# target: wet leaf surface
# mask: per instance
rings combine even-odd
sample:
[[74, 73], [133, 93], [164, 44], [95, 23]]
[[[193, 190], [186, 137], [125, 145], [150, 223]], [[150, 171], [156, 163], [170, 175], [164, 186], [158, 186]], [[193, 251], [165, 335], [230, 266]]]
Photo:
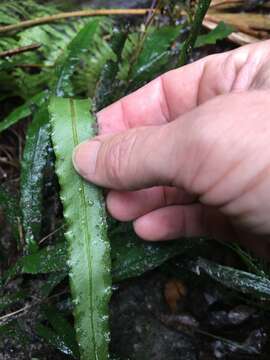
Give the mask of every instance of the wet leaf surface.
[[64, 215], [67, 225], [67, 230], [65, 235], [69, 245], [69, 272], [72, 296], [74, 303], [75, 326], [82, 360], [92, 358], [98, 360], [107, 359], [109, 338], [108, 327], [108, 303], [110, 296], [111, 279], [110, 274], [110, 248], [106, 232], [106, 223], [104, 203], [102, 193], [96, 186], [86, 183], [76, 172], [72, 164], [72, 152], [79, 143], [94, 135], [93, 128], [95, 119], [91, 112], [91, 102], [87, 100], [78, 100], [54, 98], [51, 102], [50, 107], [51, 120], [53, 129], [53, 142], [57, 160], [56, 168], [61, 188], [61, 198], [64, 208]]
[[198, 275], [205, 274], [214, 280], [229, 288], [240, 292], [244, 294], [248, 294], [252, 295], [256, 297], [268, 299], [270, 298], [270, 281], [266, 278], [252, 274], [247, 272], [224, 266], [218, 264], [202, 258], [195, 261], [191, 261], [188, 266], [191, 271]]
[[26, 253], [32, 253], [38, 250], [38, 240], [40, 236], [43, 204], [42, 199], [44, 169], [46, 165], [48, 154], [48, 150], [50, 143], [49, 120], [49, 116], [46, 102], [36, 113], [32, 122], [29, 126], [26, 136], [26, 142], [21, 167], [21, 193], [20, 204], [22, 211], [22, 222], [24, 230], [25, 250]]

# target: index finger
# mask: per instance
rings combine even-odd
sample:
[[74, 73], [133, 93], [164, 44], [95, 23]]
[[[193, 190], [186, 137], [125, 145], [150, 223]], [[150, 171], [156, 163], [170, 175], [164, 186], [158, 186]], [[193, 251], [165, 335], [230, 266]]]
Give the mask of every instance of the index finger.
[[98, 118], [101, 134], [115, 133], [123, 131], [133, 127], [155, 125], [160, 125], [173, 120], [182, 114], [192, 109], [203, 102], [208, 100], [213, 97], [230, 91], [241, 66], [245, 63], [249, 53], [250, 45], [230, 52], [208, 56], [198, 61], [175, 70], [168, 72], [131, 94], [102, 110], [98, 114]]

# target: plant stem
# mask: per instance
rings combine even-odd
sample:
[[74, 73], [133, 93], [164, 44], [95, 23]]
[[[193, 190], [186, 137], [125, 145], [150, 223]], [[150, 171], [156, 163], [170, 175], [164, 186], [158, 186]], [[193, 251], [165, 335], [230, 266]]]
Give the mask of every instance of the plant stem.
[[19, 31], [19, 30], [39, 25], [55, 22], [65, 19], [75, 17], [88, 17], [97, 16], [120, 15], [146, 15], [150, 12], [152, 12], [152, 9], [147, 8], [143, 9], [108, 9], [86, 10], [59, 13], [54, 15], [42, 17], [30, 20], [23, 21], [19, 23], [5, 26], [0, 26], [0, 33], [4, 33], [14, 31]]
[[183, 45], [180, 56], [180, 66], [182, 66], [186, 64], [195, 44], [197, 37], [199, 34], [202, 24], [203, 20], [210, 5], [211, 1], [212, 0], [199, 0], [197, 5], [196, 10], [191, 28], [190, 33]]
[[39, 48], [40, 48], [41, 44], [33, 44], [28, 46], [20, 47], [16, 48], [2, 52], [0, 52], [0, 58], [10, 57], [18, 54], [26, 52], [35, 50]]

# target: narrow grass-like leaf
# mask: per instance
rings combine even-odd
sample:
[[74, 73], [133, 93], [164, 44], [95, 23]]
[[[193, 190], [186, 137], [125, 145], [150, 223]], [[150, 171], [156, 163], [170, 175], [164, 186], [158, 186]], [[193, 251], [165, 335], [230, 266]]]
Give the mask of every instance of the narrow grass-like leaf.
[[203, 35], [198, 36], [194, 47], [197, 48], [203, 46], [212, 44], [216, 44], [217, 41], [222, 40], [228, 37], [235, 29], [230, 25], [223, 23], [225, 22], [220, 22], [215, 28], [208, 33]]
[[23, 157], [21, 173], [21, 196], [20, 203], [22, 211], [23, 225], [25, 234], [26, 252], [32, 253], [36, 251], [38, 247], [37, 242], [40, 233], [42, 216], [42, 199], [43, 171], [46, 164], [48, 149], [50, 141], [49, 124], [48, 113], [46, 103], [37, 111], [31, 124], [28, 129], [26, 137], [26, 142]]
[[239, 256], [243, 263], [246, 267], [248, 272], [254, 273], [256, 275], [264, 277], [269, 279], [268, 268], [268, 262], [264, 259], [260, 259], [255, 257], [252, 253], [247, 250], [242, 249], [237, 243], [225, 243], [226, 246], [232, 250]]
[[205, 15], [210, 5], [211, 1], [212, 0], [198, 0], [196, 7], [196, 11], [192, 22], [190, 33], [183, 46], [181, 50], [180, 57], [180, 66], [182, 66], [186, 64], [190, 55], [191, 55], [194, 46], [197, 38], [201, 29], [202, 23]]
[[87, 183], [75, 172], [72, 163], [72, 153], [75, 146], [94, 135], [93, 126], [95, 122], [91, 112], [91, 103], [87, 100], [75, 100], [55, 98], [51, 101], [50, 109], [53, 131], [52, 135], [56, 157], [56, 168], [61, 188], [61, 197], [64, 207], [64, 215], [68, 228], [66, 235], [69, 245], [69, 258], [71, 289], [75, 307], [74, 313], [77, 336], [80, 347], [81, 359], [103, 360], [108, 358], [108, 343], [109, 339], [108, 324], [108, 303], [110, 296], [110, 256], [109, 245], [106, 234], [106, 223], [102, 192], [94, 186]]
[[139, 276], [148, 271], [156, 268], [169, 259], [190, 250], [194, 244], [189, 239], [185, 240], [178, 240], [161, 244], [159, 243], [154, 244], [143, 241], [139, 238], [136, 235], [133, 230], [126, 231], [125, 226], [121, 226], [120, 228], [115, 230], [115, 232], [111, 234], [112, 250], [112, 271], [113, 281], [117, 282], [129, 278]]
[[14, 110], [4, 119], [0, 122], [0, 132], [4, 131], [24, 118], [30, 116], [35, 108], [36, 107], [40, 107], [45, 101], [47, 97], [47, 92], [41, 92], [30, 99], [24, 104], [18, 107]]
[[57, 80], [54, 92], [57, 96], [73, 96], [73, 91], [70, 79], [74, 72], [75, 67], [79, 62], [81, 57], [92, 45], [93, 40], [99, 26], [99, 20], [91, 20], [88, 24], [83, 27], [72, 41], [71, 41], [63, 55], [63, 59], [57, 65], [56, 76]]
[[261, 276], [258, 276], [254, 274], [239, 270], [229, 267], [220, 265], [206, 259], [200, 258], [198, 260], [189, 262], [188, 268], [192, 271], [198, 275], [202, 274], [206, 274], [214, 280], [229, 288], [239, 292], [252, 295], [261, 298], [265, 298], [270, 299], [270, 280]]
[[12, 234], [16, 240], [18, 245], [20, 245], [19, 242], [19, 228], [21, 216], [18, 199], [12, 194], [2, 185], [0, 185], [0, 207], [3, 209], [7, 222], [11, 228]]

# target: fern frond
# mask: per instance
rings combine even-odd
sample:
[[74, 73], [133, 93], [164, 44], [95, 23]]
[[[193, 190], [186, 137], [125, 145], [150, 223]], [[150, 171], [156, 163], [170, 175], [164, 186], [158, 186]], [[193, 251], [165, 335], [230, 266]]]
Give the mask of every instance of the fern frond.
[[[51, 69], [64, 51], [68, 45], [88, 20], [86, 19], [77, 19], [71, 23], [67, 21], [55, 24], [36, 26], [20, 32], [15, 35], [0, 37], [0, 52], [37, 43], [41, 45], [38, 50], [18, 55], [12, 58], [4, 59], [0, 59], [0, 84], [1, 88], [5, 88], [7, 93], [11, 96], [19, 96], [26, 99], [47, 88], [51, 81], [53, 73]], [[39, 4], [31, 0], [20, 0], [18, 1], [6, 1], [0, 4], [0, 24], [9, 24], [42, 16], [54, 14], [58, 12], [56, 6]]]

